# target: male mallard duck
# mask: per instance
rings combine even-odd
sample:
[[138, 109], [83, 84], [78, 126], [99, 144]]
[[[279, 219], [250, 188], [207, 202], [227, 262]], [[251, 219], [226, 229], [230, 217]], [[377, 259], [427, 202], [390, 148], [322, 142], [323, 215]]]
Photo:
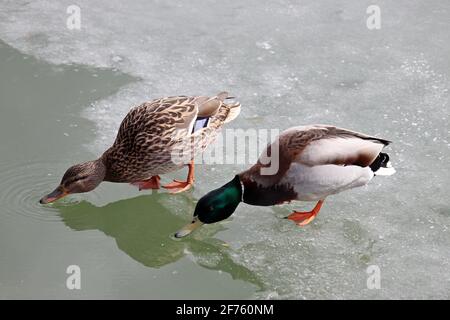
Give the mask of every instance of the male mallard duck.
[[226, 123], [231, 121], [237, 117], [240, 111], [240, 103], [225, 103], [225, 99], [231, 99], [225, 91], [213, 97], [199, 96], [188, 97], [184, 96], [168, 97], [146, 102], [141, 105], [130, 110], [121, 123], [115, 142], [99, 159], [72, 166], [65, 173], [59, 186], [52, 192], [41, 199], [41, 203], [50, 203], [69, 194], [87, 192], [93, 190], [103, 181], [132, 183], [142, 189], [159, 189], [159, 175], [179, 169], [186, 165], [190, 166], [187, 181], [175, 181], [162, 187], [169, 189], [174, 193], [187, 190], [192, 186], [194, 179], [194, 155], [204, 150], [215, 138], [219, 129]]
[[294, 127], [282, 132], [276, 140], [266, 148], [256, 164], [249, 169], [237, 175], [229, 182], [218, 189], [211, 191], [200, 199], [196, 206], [193, 221], [174, 235], [180, 237], [186, 236], [202, 224], [209, 224], [226, 219], [234, 212], [240, 202], [260, 206], [270, 206], [294, 200], [307, 201], [318, 201], [315, 207], [309, 212], [294, 212], [285, 218], [295, 221], [298, 225], [303, 226], [311, 222], [317, 215], [326, 197], [348, 189], [365, 185], [376, 175], [390, 175], [396, 172], [389, 163], [389, 155], [380, 151], [391, 142], [389, 141], [349, 130], [327, 125], [313, 125]]

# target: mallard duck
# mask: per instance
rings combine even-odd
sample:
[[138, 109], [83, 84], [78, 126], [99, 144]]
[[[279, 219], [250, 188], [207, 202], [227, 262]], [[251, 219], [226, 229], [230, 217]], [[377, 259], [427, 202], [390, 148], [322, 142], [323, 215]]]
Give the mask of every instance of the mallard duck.
[[390, 141], [349, 130], [329, 125], [311, 125], [291, 128], [281, 133], [275, 141], [266, 148], [255, 165], [234, 177], [231, 181], [219, 188], [208, 193], [199, 200], [196, 206], [192, 222], [176, 233], [175, 237], [184, 237], [203, 224], [214, 223], [228, 218], [236, 209], [240, 202], [258, 206], [270, 206], [280, 204], [294, 200], [307, 201], [318, 201], [312, 211], [304, 212], [295, 211], [286, 217], [301, 226], [305, 226], [315, 218], [320, 210], [326, 197], [349, 189], [366, 185], [375, 175], [390, 175], [396, 172], [389, 162], [389, 156], [381, 151]]
[[194, 156], [205, 149], [215, 138], [219, 129], [225, 124], [236, 118], [240, 111], [240, 104], [236, 102], [226, 103], [226, 99], [232, 99], [226, 92], [222, 92], [213, 97], [201, 96], [177, 96], [158, 99], [144, 103], [130, 110], [123, 120], [114, 143], [101, 157], [96, 160], [74, 165], [66, 171], [58, 187], [39, 201], [44, 204], [52, 202], [69, 194], [87, 192], [93, 190], [103, 181], [129, 183], [138, 186], [140, 190], [145, 189], [160, 189], [160, 175], [179, 169], [185, 165], [189, 167], [187, 181], [176, 180], [162, 187], [169, 189], [173, 193], [181, 192], [189, 189], [194, 181]]

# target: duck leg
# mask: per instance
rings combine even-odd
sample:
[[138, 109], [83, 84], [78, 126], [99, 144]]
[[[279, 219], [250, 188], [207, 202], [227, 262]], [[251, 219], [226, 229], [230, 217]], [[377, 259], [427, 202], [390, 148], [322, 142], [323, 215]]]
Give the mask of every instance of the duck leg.
[[133, 185], [138, 187], [140, 192], [142, 190], [153, 189], [159, 189], [160, 187], [160, 178], [158, 175], [154, 175], [156, 176], [153, 176], [149, 179], [137, 182], [131, 183]]
[[319, 212], [324, 201], [325, 200], [320, 200], [312, 210], [308, 212], [298, 212], [294, 211], [293, 213], [286, 217], [288, 219], [294, 221], [297, 225], [302, 226], [304, 226], [308, 224], [312, 221], [313, 221], [316, 216]]
[[185, 191], [189, 189], [193, 186], [194, 178], [194, 160], [190, 160], [192, 161], [188, 164], [189, 171], [188, 169], [188, 175], [186, 181], [174, 180], [173, 182], [163, 186], [163, 188], [170, 189], [172, 190], [171, 193], [179, 193]]

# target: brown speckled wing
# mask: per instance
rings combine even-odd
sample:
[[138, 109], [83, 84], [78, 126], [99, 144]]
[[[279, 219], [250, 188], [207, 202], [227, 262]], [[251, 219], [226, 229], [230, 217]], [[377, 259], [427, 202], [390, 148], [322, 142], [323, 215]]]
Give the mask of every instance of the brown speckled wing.
[[170, 97], [146, 102], [130, 110], [130, 111], [123, 120], [120, 126], [115, 143], [121, 143], [126, 142], [129, 147], [134, 147], [134, 141], [137, 135], [143, 132], [156, 135], [160, 135], [169, 128], [186, 128], [198, 112], [195, 107], [195, 105], [191, 103], [194, 98], [181, 96], [182, 97]]
[[[130, 110], [122, 122], [113, 146], [104, 153], [103, 158], [107, 165], [108, 169], [106, 180], [120, 182], [133, 182], [148, 178], [152, 175], [163, 174], [172, 171], [189, 162], [198, 151], [203, 151], [216, 135], [216, 131], [222, 126], [228, 115], [230, 109], [223, 101], [226, 97], [227, 93], [222, 93], [214, 97], [196, 96], [192, 97], [182, 96], [164, 98], [147, 102]], [[192, 135], [193, 126], [199, 114], [205, 117], [211, 117], [208, 126]], [[179, 158], [174, 161], [173, 155], [181, 152], [183, 160]]]
[[181, 136], [190, 130], [199, 110], [192, 102], [196, 97], [172, 97], [150, 101], [132, 109], [122, 121], [114, 144], [104, 155], [109, 167], [110, 181], [135, 181], [148, 178], [150, 174], [171, 169], [171, 148]]

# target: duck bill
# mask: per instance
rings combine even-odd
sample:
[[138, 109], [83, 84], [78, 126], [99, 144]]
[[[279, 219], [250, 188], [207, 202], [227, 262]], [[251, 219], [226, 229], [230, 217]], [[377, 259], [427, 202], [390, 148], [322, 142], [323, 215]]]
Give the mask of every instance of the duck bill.
[[39, 202], [42, 204], [46, 204], [51, 203], [59, 199], [64, 197], [69, 194], [68, 192], [64, 190], [60, 185], [58, 188], [57, 188], [52, 192], [42, 198]]
[[175, 232], [175, 237], [177, 238], [181, 238], [186, 236], [193, 232], [196, 229], [204, 224], [204, 223], [200, 221], [196, 216], [193, 221], [189, 224], [185, 226], [176, 233]]

